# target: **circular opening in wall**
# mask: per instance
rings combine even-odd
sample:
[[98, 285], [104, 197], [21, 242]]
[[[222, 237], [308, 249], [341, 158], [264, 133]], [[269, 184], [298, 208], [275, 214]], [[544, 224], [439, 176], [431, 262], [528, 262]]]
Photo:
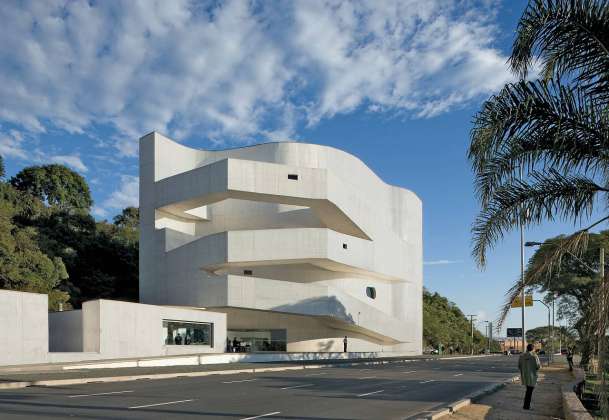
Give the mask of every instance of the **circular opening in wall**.
[[376, 298], [376, 289], [373, 287], [367, 287], [366, 290], [366, 294], [369, 298], [374, 299]]

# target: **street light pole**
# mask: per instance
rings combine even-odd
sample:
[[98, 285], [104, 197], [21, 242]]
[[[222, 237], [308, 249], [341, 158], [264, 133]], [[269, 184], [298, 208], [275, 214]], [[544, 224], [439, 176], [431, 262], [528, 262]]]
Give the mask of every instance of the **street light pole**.
[[470, 348], [470, 352], [472, 356], [474, 353], [473, 343], [474, 331], [473, 323], [474, 317], [478, 316], [476, 315], [466, 315], [470, 317], [471, 329]]
[[[542, 304], [547, 308], [548, 312], [548, 331], [549, 337], [550, 339], [551, 329], [551, 325], [550, 321], [551, 317], [550, 307], [545, 303], [541, 300], [533, 300]], [[553, 355], [552, 356], [552, 352], [549, 357], [547, 362], [548, 366], [550, 365], [550, 361]], [[525, 335], [523, 332], [523, 336]], [[550, 350], [553, 351], [553, 350], [554, 349]]]
[[[524, 233], [522, 219], [521, 217], [520, 224], [520, 257], [521, 279], [521, 286], [522, 290], [521, 294], [522, 304], [521, 310], [522, 330], [523, 337], [522, 344], [522, 353], [526, 352], [525, 351], [525, 292], [524, 269]], [[519, 168], [520, 181], [522, 182], [523, 172], [522, 164]]]

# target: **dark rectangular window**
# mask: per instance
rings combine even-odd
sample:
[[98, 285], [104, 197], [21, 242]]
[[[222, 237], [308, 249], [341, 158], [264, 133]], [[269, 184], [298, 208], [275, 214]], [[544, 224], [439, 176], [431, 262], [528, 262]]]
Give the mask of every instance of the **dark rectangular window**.
[[166, 345], [204, 345], [213, 346], [213, 324], [209, 323], [188, 322], [184, 321], [163, 320], [162, 324], [163, 328]]
[[296, 174], [288, 174], [288, 179], [293, 180], [298, 180], [298, 175]]
[[252, 275], [253, 273], [253, 271], [251, 270], [244, 270], [243, 273], [245, 275]]
[[343, 249], [348, 249], [348, 245], [345, 243], [342, 244]]

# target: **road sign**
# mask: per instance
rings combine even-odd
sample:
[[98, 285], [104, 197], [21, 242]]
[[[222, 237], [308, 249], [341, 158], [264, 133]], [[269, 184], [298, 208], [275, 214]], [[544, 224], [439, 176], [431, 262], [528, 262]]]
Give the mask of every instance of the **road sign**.
[[[522, 307], [522, 303], [521, 296], [517, 296], [514, 300], [511, 305], [511, 308], [515, 308]], [[531, 295], [526, 295], [525, 298], [525, 306], [533, 306], [533, 296]]]
[[522, 337], [522, 328], [507, 328], [507, 337]]

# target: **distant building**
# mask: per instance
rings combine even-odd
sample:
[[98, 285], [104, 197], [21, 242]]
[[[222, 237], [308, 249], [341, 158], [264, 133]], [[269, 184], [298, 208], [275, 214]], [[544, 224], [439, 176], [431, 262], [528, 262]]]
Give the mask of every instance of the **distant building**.
[[140, 139], [140, 303], [202, 308], [227, 314], [228, 340], [236, 340], [241, 351], [342, 351], [344, 336], [348, 336], [348, 351], [399, 351], [403, 353], [420, 354], [422, 349], [422, 205], [415, 193], [385, 183], [358, 158], [332, 147], [294, 142], [270, 143], [228, 150], [212, 151], [190, 149], [154, 132]]

